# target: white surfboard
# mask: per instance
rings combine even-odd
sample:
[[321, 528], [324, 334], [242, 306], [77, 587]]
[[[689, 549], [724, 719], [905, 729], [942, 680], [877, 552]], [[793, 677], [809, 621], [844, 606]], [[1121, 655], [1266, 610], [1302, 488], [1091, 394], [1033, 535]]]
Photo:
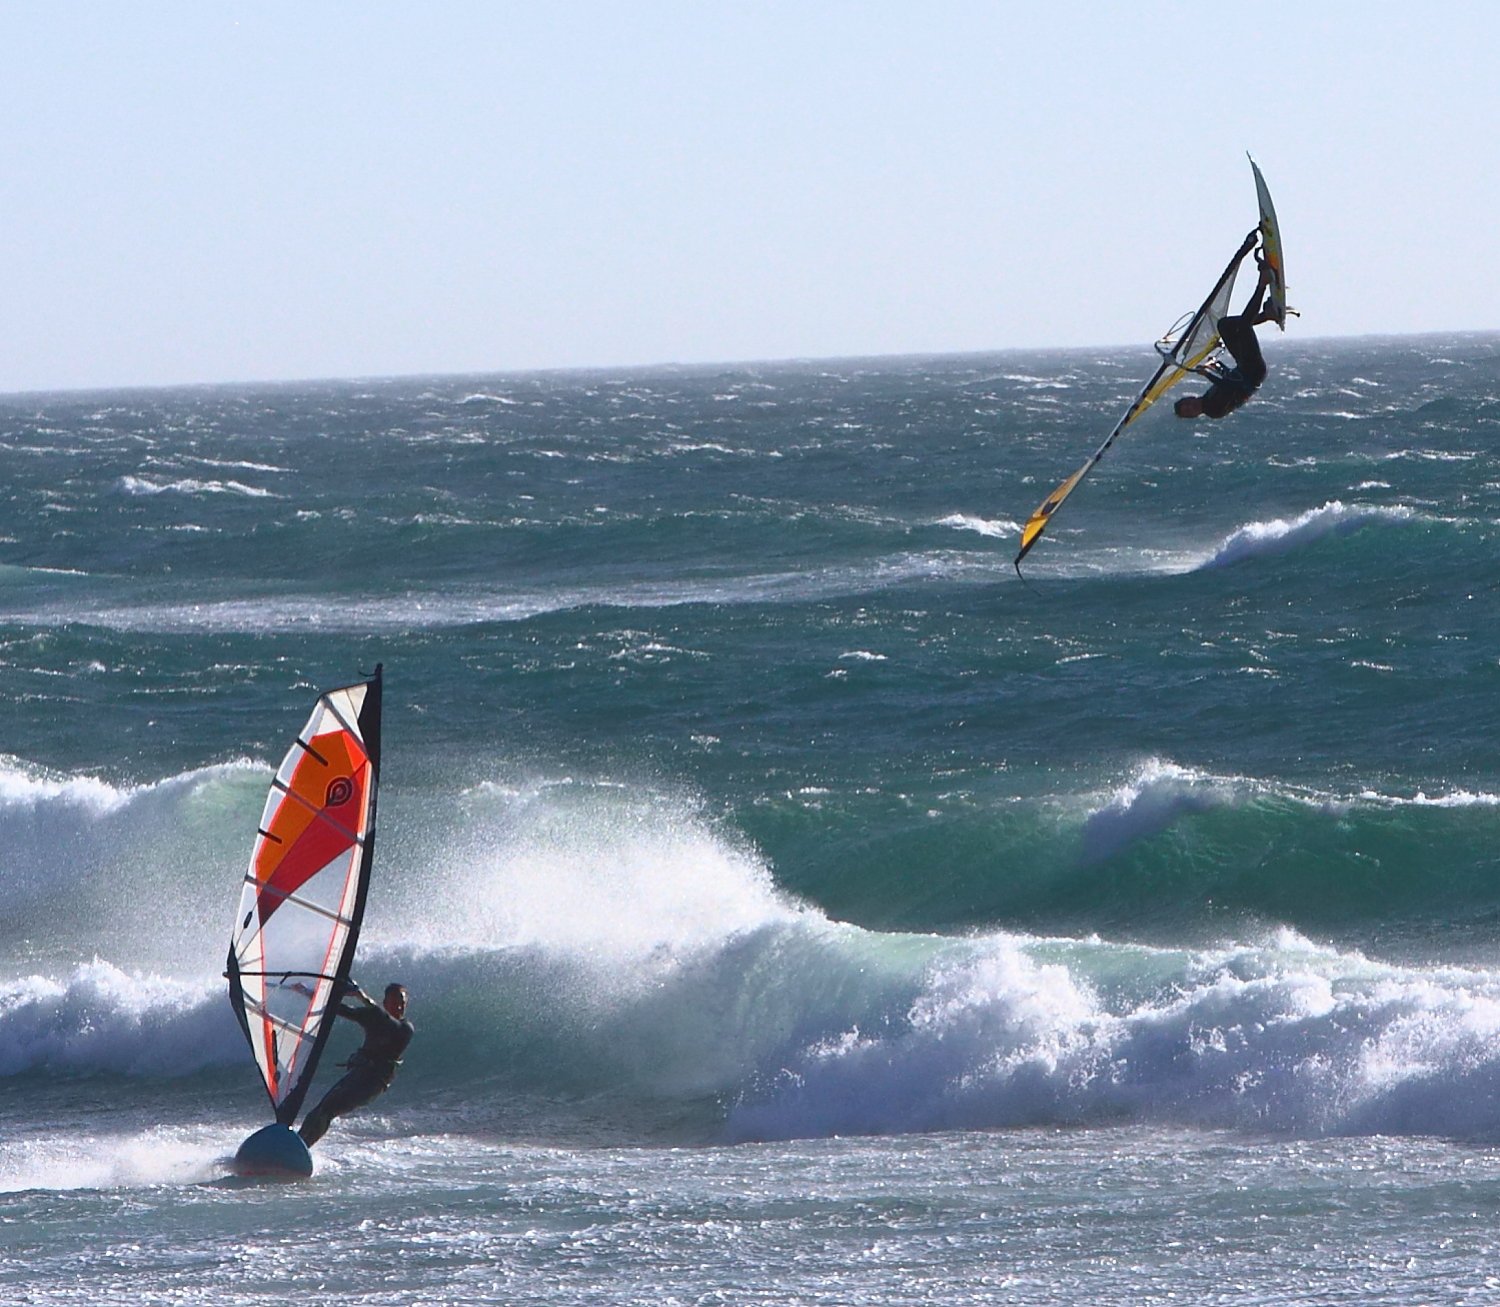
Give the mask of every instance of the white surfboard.
[[1287, 313], [1296, 311], [1289, 309], [1286, 294], [1286, 281], [1281, 238], [1276, 214], [1268, 188], [1258, 165], [1250, 158], [1256, 186], [1260, 216], [1259, 224], [1265, 261], [1272, 273], [1272, 280], [1267, 292], [1268, 301], [1274, 312], [1274, 319], [1280, 329], [1285, 331]]

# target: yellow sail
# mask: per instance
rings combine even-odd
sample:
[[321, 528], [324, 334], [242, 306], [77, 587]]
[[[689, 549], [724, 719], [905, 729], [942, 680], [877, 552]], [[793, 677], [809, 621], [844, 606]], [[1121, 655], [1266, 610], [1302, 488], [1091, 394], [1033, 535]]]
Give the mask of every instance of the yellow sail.
[[1087, 474], [1103, 451], [1101, 450], [1068, 478], [1034, 511], [1023, 529], [1020, 550], [1015, 561], [1017, 567], [1045, 528], [1049, 519]]

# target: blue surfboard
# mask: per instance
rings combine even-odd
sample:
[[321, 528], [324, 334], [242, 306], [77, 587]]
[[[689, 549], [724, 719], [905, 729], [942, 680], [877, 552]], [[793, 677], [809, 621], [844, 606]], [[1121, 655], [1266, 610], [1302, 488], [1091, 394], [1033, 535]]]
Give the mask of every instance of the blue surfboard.
[[241, 1144], [231, 1164], [232, 1171], [238, 1176], [268, 1179], [301, 1179], [311, 1177], [314, 1170], [312, 1155], [300, 1136], [286, 1125], [276, 1123], [267, 1126], [251, 1135]]

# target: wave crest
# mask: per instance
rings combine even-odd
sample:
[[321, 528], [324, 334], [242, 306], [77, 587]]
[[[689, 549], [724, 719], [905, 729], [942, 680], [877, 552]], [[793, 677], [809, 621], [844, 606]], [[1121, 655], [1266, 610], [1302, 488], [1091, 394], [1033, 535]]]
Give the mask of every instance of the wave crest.
[[78, 966], [62, 981], [35, 975], [0, 984], [0, 1077], [40, 1070], [55, 1072], [109, 1072], [141, 1076], [181, 1076], [245, 1057], [243, 1042], [222, 999], [222, 990], [209, 982], [182, 982], [142, 973], [129, 973], [100, 959]]
[[971, 514], [953, 513], [938, 520], [935, 525], [952, 529], [971, 531], [990, 538], [1006, 538], [1019, 534], [1022, 525], [1010, 519], [987, 520]]
[[124, 475], [117, 484], [120, 491], [128, 495], [143, 496], [155, 496], [163, 494], [178, 494], [192, 496], [233, 494], [253, 498], [277, 498], [270, 490], [234, 480], [206, 480], [191, 478], [164, 481], [133, 475]]
[[1250, 559], [1272, 557], [1291, 552], [1327, 538], [1347, 535], [1370, 526], [1391, 526], [1404, 524], [1419, 518], [1414, 510], [1401, 506], [1379, 507], [1347, 505], [1340, 501], [1330, 501], [1295, 518], [1252, 522], [1242, 526], [1223, 540], [1212, 554], [1194, 570], [1205, 570], [1234, 565]]
[[[978, 942], [972, 957], [939, 969], [919, 1001], [871, 1031], [852, 1028], [792, 1052], [786, 1063], [736, 1104], [729, 1117], [730, 1134], [739, 1139], [1075, 1124], [1127, 1120], [1269, 1130], [1311, 1136], [1339, 1133], [1435, 1133], [1487, 1136], [1500, 1127], [1500, 1052], [1500, 976], [1487, 972], [1426, 972], [1383, 966], [1284, 934], [1266, 943], [1201, 954], [1155, 952], [1096, 942], [1048, 943], [1001, 938]], [[1135, 986], [1119, 982], [1134, 971]]]
[[1135, 843], [1171, 828], [1182, 818], [1236, 804], [1246, 793], [1246, 783], [1212, 776], [1159, 759], [1152, 759], [1142, 766], [1132, 780], [1115, 791], [1107, 803], [1090, 814], [1082, 829], [1082, 859], [1086, 862], [1101, 862]]

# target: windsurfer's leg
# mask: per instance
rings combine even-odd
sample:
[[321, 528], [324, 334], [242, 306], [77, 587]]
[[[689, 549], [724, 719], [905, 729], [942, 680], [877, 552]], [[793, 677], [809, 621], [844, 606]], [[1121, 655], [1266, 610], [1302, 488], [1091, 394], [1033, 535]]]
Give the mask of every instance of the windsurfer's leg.
[[1245, 315], [1222, 317], [1217, 324], [1221, 340], [1233, 358], [1237, 369], [1252, 388], [1259, 386], [1266, 376], [1267, 370], [1254, 328]]
[[1262, 259], [1261, 252], [1257, 249], [1256, 258], [1259, 268], [1259, 277], [1256, 285], [1249, 298], [1241, 315], [1247, 322], [1253, 322], [1261, 318], [1263, 301], [1271, 282], [1272, 270]]
[[316, 1106], [304, 1119], [298, 1131], [299, 1136], [309, 1148], [316, 1144], [324, 1135], [332, 1122], [333, 1114], [327, 1110], [326, 1099]]
[[298, 1132], [304, 1143], [311, 1147], [326, 1133], [333, 1119], [371, 1102], [383, 1092], [387, 1086], [380, 1077], [354, 1070], [333, 1086], [306, 1116]]

